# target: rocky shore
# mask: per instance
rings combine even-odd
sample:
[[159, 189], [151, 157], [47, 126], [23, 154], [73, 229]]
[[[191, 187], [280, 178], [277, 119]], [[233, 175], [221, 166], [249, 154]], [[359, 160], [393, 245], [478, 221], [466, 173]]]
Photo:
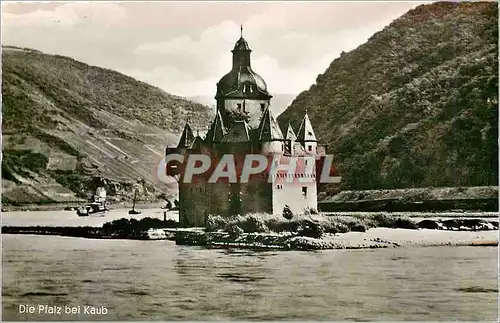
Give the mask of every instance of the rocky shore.
[[211, 232], [195, 231], [178, 233], [175, 238], [177, 244], [182, 245], [201, 246], [209, 248], [232, 248], [253, 249], [306, 250], [345, 249], [390, 248], [407, 246], [416, 247], [443, 246], [498, 246], [498, 231], [448, 231], [428, 229], [419, 229], [415, 230], [407, 229], [374, 228], [364, 232], [353, 232], [334, 234], [326, 234], [319, 238], [300, 236], [295, 233], [242, 233], [236, 237], [226, 232]]
[[261, 249], [302, 250], [382, 248], [389, 248], [405, 246], [442, 246], [446, 245], [461, 246], [498, 246], [498, 220], [473, 219], [469, 218], [447, 219], [425, 219], [418, 221], [403, 217], [398, 217], [387, 214], [374, 214], [361, 217], [349, 216], [328, 216], [320, 214], [299, 216], [289, 220], [274, 216], [266, 216], [255, 214], [246, 216], [237, 216], [233, 218], [209, 217], [206, 229], [180, 229], [175, 236], [176, 243], [180, 245], [201, 246], [211, 248], [238, 248]]

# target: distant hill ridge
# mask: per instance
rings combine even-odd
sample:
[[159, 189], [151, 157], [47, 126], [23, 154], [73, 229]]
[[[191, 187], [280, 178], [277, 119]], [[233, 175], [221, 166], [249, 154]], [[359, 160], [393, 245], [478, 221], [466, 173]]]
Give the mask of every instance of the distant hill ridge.
[[208, 107], [165, 92], [158, 88], [111, 70], [88, 65], [67, 57], [47, 54], [31, 49], [3, 46], [2, 50], [3, 78], [2, 92], [3, 100], [3, 150], [2, 173], [3, 194], [2, 199], [4, 203], [47, 203], [72, 200], [88, 196], [98, 185], [107, 184], [109, 194], [117, 199], [129, 199], [136, 188], [141, 197], [150, 199], [171, 189], [158, 181], [156, 173], [166, 146], [175, 143], [187, 118], [196, 127], [205, 127], [212, 120], [212, 113]]
[[378, 189], [441, 186], [477, 186], [498, 185], [498, 6], [496, 2], [445, 2], [420, 6], [410, 11], [370, 38], [366, 43], [334, 60], [324, 73], [318, 76], [315, 84], [300, 94], [278, 119], [282, 126], [290, 121], [296, 130], [306, 108], [319, 139], [329, 145], [330, 152], [334, 153], [338, 171], [343, 178], [342, 189]]

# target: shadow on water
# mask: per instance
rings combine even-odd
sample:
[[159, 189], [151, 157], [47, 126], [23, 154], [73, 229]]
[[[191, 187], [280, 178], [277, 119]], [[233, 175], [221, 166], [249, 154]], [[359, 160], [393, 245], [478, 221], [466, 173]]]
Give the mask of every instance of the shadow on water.
[[354, 318], [346, 317], [345, 319], [346, 321], [361, 322], [369, 322], [372, 320], [358, 318]]
[[221, 274], [217, 274], [217, 277], [222, 278], [225, 280], [233, 282], [252, 282], [262, 280], [267, 278], [263, 276], [255, 276], [239, 274], [233, 274], [223, 273]]
[[276, 256], [280, 254], [272, 250], [262, 250], [240, 249], [234, 249], [230, 248], [228, 249], [218, 250], [217, 252], [220, 254], [227, 255], [235, 257], [256, 257], [263, 258], [271, 256]]
[[68, 294], [66, 293], [59, 293], [41, 292], [29, 292], [23, 294], [22, 297], [28, 297], [33, 296], [31, 297], [42, 296], [68, 296]]
[[395, 256], [397, 257], [392, 257], [391, 259], [392, 261], [403, 260], [408, 259], [408, 257], [400, 256]]
[[456, 291], [468, 293], [498, 293], [498, 288], [485, 288], [477, 286], [471, 286], [473, 287], [468, 287], [456, 289]]
[[136, 290], [118, 290], [120, 291], [115, 291], [113, 292], [114, 294], [123, 295], [143, 296], [152, 295], [149, 293], [144, 291]]

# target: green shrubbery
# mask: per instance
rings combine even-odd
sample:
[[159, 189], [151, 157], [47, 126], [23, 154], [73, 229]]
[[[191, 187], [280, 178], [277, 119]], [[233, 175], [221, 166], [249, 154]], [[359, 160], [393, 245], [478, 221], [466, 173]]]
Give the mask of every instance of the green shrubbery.
[[108, 235], [115, 235], [127, 237], [132, 236], [138, 236], [143, 234], [150, 229], [163, 228], [174, 228], [178, 227], [178, 222], [171, 220], [164, 221], [156, 218], [147, 217], [139, 220], [135, 219], [130, 219], [122, 218], [111, 222], [107, 222], [102, 226], [102, 230], [103, 234]]
[[304, 236], [319, 237], [325, 233], [344, 233], [352, 231], [363, 232], [371, 228], [380, 227], [394, 228], [415, 229], [419, 228], [411, 219], [403, 217], [395, 217], [384, 213], [368, 215], [344, 216], [320, 214], [295, 215], [289, 221], [282, 216], [257, 213], [243, 216], [239, 215], [231, 217], [224, 217], [216, 215], [209, 215], [207, 222], [206, 231], [211, 232], [219, 231], [234, 232], [238, 231], [237, 226], [242, 232], [251, 233], [266, 233], [273, 232], [277, 233], [286, 232], [294, 232]]

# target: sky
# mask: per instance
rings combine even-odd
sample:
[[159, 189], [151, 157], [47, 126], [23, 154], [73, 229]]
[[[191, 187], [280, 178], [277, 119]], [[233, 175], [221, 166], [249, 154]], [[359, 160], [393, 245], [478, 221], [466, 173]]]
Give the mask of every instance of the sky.
[[161, 88], [169, 93], [182, 96], [214, 95], [217, 81], [231, 69], [231, 51], [240, 34], [240, 25], [243, 25], [243, 36], [248, 42], [252, 51], [252, 69], [265, 79], [271, 94], [297, 94], [308, 89], [342, 51], [348, 52], [367, 41], [369, 37], [409, 10], [423, 3], [414, 1], [402, 2], [229, 2], [128, 2], [124, 1], [110, 2], [104, 1], [82, 2], [2, 2], [2, 45], [8, 45], [33, 48], [46, 53], [68, 56], [91, 65], [112, 69]]

